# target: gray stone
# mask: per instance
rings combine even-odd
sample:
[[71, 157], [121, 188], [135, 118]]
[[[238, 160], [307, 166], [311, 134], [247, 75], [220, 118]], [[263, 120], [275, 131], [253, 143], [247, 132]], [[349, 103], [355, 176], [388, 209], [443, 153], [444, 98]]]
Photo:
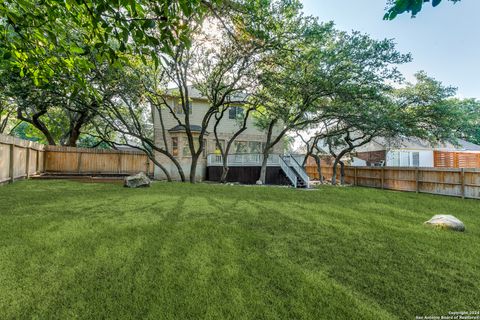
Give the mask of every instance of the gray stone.
[[465, 231], [465, 227], [464, 223], [455, 217], [451, 215], [435, 215], [429, 220], [425, 222], [425, 224], [434, 227], [441, 229], [451, 230], [456, 231], [461, 231], [461, 232]]
[[256, 183], [258, 185], [263, 185], [263, 182], [261, 180], [257, 180]]
[[144, 172], [141, 172], [135, 175], [126, 177], [124, 180], [124, 186], [127, 187], [132, 188], [145, 187], [149, 187], [151, 183], [151, 181], [146, 175]]

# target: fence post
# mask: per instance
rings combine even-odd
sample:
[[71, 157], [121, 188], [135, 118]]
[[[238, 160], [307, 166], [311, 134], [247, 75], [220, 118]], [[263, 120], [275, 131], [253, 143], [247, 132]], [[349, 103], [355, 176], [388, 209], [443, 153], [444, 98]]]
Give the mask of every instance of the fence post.
[[417, 166], [415, 169], [415, 175], [416, 189], [416, 193], [419, 193], [419, 169]]
[[43, 171], [46, 172], [47, 170], [47, 163], [48, 159], [47, 161], [48, 151], [46, 147], [45, 147], [43, 151]]
[[465, 172], [464, 168], [461, 168], [460, 176], [461, 184], [461, 193], [462, 199], [465, 199]]
[[354, 186], [357, 186], [357, 168], [355, 165], [354, 170]]
[[14, 153], [15, 145], [12, 143], [10, 146], [10, 158], [9, 169], [10, 183], [13, 183], [14, 181]]
[[384, 189], [385, 173], [385, 167], [382, 166], [381, 173], [381, 189]]
[[31, 153], [30, 147], [27, 147], [26, 150], [26, 179], [29, 179], [30, 177], [29, 169], [30, 165], [30, 161]]
[[36, 168], [35, 172], [37, 175], [40, 171], [40, 152], [38, 148], [36, 151], [36, 157], [37, 155], [36, 162]]

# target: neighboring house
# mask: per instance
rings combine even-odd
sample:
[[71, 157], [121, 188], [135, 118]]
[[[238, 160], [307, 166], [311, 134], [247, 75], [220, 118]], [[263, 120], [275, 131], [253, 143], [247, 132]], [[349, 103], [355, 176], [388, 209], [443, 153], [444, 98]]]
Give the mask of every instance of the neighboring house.
[[381, 138], [377, 138], [368, 144], [356, 149], [355, 153], [352, 154], [353, 158], [353, 165], [379, 166], [410, 167], [439, 167], [462, 168], [480, 168], [480, 146], [468, 142], [463, 140], [458, 140], [458, 145], [447, 143], [441, 143], [433, 145], [426, 141], [416, 138], [407, 138], [393, 141]]
[[[259, 176], [261, 160], [261, 154], [266, 138], [266, 133], [255, 126], [253, 116], [247, 120], [247, 129], [239, 135], [233, 143], [229, 153], [229, 179], [236, 182], [255, 183]], [[191, 156], [188, 141], [184, 126], [180, 125], [167, 108], [160, 113], [153, 109], [155, 142], [158, 146], [164, 146], [166, 141], [168, 149], [179, 161], [187, 178], [190, 172]], [[222, 158], [218, 148], [213, 130], [215, 122], [214, 116], [210, 121], [205, 138], [205, 149], [199, 161], [196, 173], [198, 180], [217, 180], [222, 164]], [[222, 148], [240, 128], [243, 111], [240, 102], [238, 106], [230, 107], [217, 127]], [[198, 135], [201, 130], [200, 125], [206, 112], [209, 108], [207, 99], [201, 95], [198, 90], [191, 88], [189, 94], [191, 101], [189, 109], [190, 115], [191, 131], [198, 134], [194, 142], [198, 144]], [[284, 153], [283, 143], [278, 143], [274, 148], [272, 154], [269, 158], [269, 167], [267, 173], [267, 182], [278, 183], [285, 179], [281, 174], [278, 157]], [[164, 155], [157, 153], [156, 158], [165, 165], [174, 179], [180, 179], [175, 165]], [[178, 98], [173, 94], [166, 100], [175, 108], [180, 120], [184, 122], [183, 109]], [[165, 179], [164, 173], [157, 167], [154, 174], [156, 179]], [[274, 136], [279, 133], [280, 129], [276, 128]]]

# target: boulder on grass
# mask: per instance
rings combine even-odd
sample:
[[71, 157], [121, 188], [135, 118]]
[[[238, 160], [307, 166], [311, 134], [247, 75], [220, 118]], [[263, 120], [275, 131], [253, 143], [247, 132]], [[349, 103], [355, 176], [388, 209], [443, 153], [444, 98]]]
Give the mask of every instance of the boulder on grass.
[[425, 224], [436, 228], [457, 231], [461, 231], [461, 232], [465, 231], [465, 227], [464, 223], [455, 217], [451, 215], [435, 215], [429, 220], [425, 222]]
[[151, 181], [144, 172], [143, 172], [138, 173], [138, 174], [126, 177], [124, 180], [124, 187], [132, 188], [145, 187], [149, 187], [151, 183]]

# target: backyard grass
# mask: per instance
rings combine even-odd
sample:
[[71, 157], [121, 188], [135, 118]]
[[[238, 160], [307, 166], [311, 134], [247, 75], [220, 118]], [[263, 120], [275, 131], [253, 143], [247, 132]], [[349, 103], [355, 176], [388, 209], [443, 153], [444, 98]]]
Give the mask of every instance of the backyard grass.
[[[282, 188], [156, 183], [150, 189], [126, 189], [117, 184], [92, 184], [64, 181], [23, 181], [0, 188], [0, 319], [293, 319], [410, 319], [425, 315], [446, 315], [450, 311], [480, 311], [480, 201], [358, 188], [325, 188], [309, 191]], [[455, 214], [468, 227], [465, 233], [434, 230], [421, 225], [433, 214]]]

